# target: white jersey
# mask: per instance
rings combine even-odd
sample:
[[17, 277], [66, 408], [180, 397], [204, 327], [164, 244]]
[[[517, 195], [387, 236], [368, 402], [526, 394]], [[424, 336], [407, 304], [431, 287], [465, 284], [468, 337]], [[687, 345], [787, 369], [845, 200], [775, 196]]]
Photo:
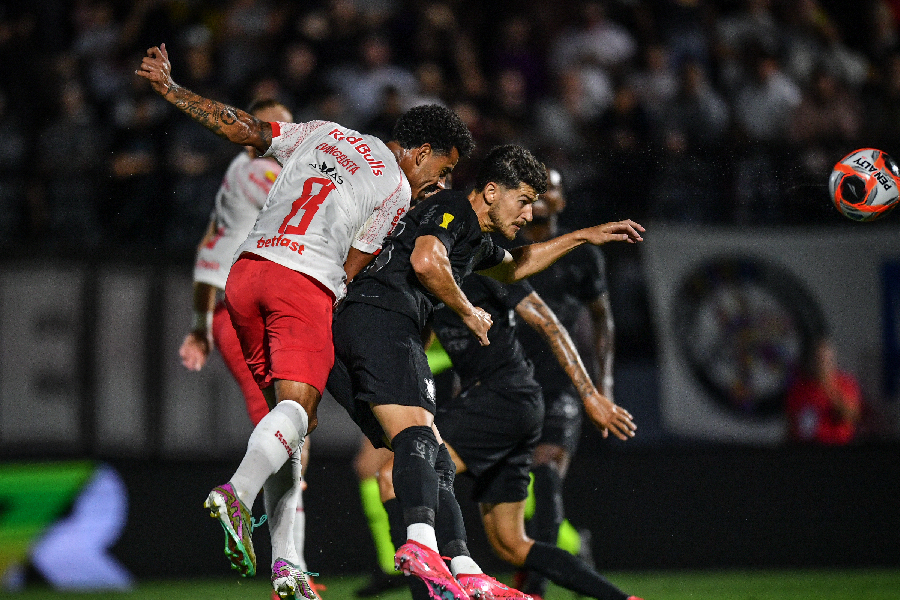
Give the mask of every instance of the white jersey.
[[367, 253], [375, 253], [410, 205], [411, 193], [410, 187], [393, 154], [382, 141], [373, 136], [361, 134], [332, 122], [314, 121], [306, 123], [272, 123], [273, 135], [272, 143], [266, 155], [276, 158], [284, 167], [275, 182], [248, 238], [235, 252], [235, 259], [243, 252], [250, 252], [296, 271], [309, 275], [340, 297], [345, 283], [344, 265], [350, 246]]
[[281, 170], [281, 165], [269, 158], [253, 158], [245, 151], [234, 158], [227, 170], [217, 194], [211, 219], [214, 229], [210, 237], [206, 238], [198, 250], [194, 270], [194, 281], [208, 284], [220, 289], [224, 289], [236, 250], [246, 239], [253, 226], [273, 184]]

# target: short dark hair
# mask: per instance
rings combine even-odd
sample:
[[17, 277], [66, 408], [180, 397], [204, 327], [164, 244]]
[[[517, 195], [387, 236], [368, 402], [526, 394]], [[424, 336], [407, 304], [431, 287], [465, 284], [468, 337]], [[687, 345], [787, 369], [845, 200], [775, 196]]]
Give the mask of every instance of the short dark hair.
[[548, 186], [547, 182], [548, 178], [546, 167], [529, 150], [517, 145], [509, 144], [493, 147], [481, 163], [475, 178], [475, 189], [481, 191], [490, 181], [502, 185], [508, 189], [516, 188], [523, 182], [532, 187], [537, 194], [545, 193]]
[[257, 98], [248, 107], [246, 113], [254, 114], [258, 111], [273, 107], [281, 106], [290, 112], [282, 102], [273, 98]]
[[438, 153], [449, 154], [455, 146], [461, 157], [469, 156], [474, 148], [474, 141], [468, 128], [456, 112], [436, 104], [415, 106], [399, 117], [393, 129], [392, 139], [406, 149], [416, 148], [427, 143]]

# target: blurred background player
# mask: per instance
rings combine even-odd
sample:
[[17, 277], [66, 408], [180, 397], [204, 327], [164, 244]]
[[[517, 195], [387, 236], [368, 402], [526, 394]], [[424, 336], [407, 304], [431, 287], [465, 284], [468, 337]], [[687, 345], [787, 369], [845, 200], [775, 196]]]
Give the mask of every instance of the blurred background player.
[[256, 573], [256, 559], [252, 543], [252, 505], [265, 483], [275, 510], [268, 513], [272, 544], [272, 583], [281, 598], [293, 600], [298, 594], [310, 599], [316, 598], [304, 571], [298, 568], [292, 529], [302, 483], [300, 456], [304, 439], [317, 425], [317, 408], [334, 360], [331, 325], [334, 302], [342, 295], [343, 285], [366, 265], [414, 198], [440, 189], [461, 155], [467, 154], [473, 143], [470, 132], [455, 113], [438, 105], [418, 106], [401, 115], [394, 130], [395, 139], [386, 143], [329, 121], [297, 123], [266, 122], [236, 108], [200, 96], [174, 83], [165, 45], [149, 48], [136, 74], [149, 80], [154, 91], [200, 124], [232, 142], [253, 147], [283, 165], [248, 238], [239, 247], [226, 284], [225, 301], [246, 361], [271, 410], [252, 431], [245, 456], [229, 481], [212, 489], [204, 503], [226, 532], [226, 555], [245, 577]]
[[[590, 533], [586, 528], [578, 532], [564, 517], [563, 482], [581, 436], [582, 414], [579, 395], [572, 382], [548, 348], [545, 341], [532, 328], [521, 328], [520, 339], [535, 368], [535, 377], [542, 389], [546, 406], [541, 438], [535, 450], [532, 469], [533, 481], [533, 504], [528, 525], [529, 534], [537, 541], [559, 545], [591, 562]], [[585, 361], [603, 395], [613, 402], [614, 331], [603, 252], [599, 247], [585, 244], [574, 250], [543, 271], [530, 277], [528, 281], [568, 331], [577, 332], [579, 340], [586, 340]], [[533, 206], [534, 218], [518, 237], [525, 243], [542, 242], [564, 233], [558, 223], [558, 214], [564, 210], [566, 204], [560, 172], [548, 169], [548, 189]], [[548, 582], [541, 574], [519, 572], [516, 582], [526, 594], [543, 597]]]
[[857, 379], [853, 374], [839, 368], [836, 351], [832, 341], [826, 336], [821, 336], [812, 344], [796, 376], [788, 388], [786, 402], [790, 440], [798, 442], [828, 445], [841, 445], [849, 443], [855, 438], [863, 407], [861, 388]]
[[[461, 392], [453, 397], [439, 396], [435, 420], [459, 473], [468, 473], [474, 480], [473, 499], [478, 502], [487, 537], [497, 555], [514, 566], [532, 568], [555, 583], [589, 597], [607, 600], [625, 600], [629, 597], [596, 572], [594, 568], [556, 545], [533, 540], [526, 535], [524, 514], [532, 455], [540, 436], [544, 413], [541, 389], [533, 376], [533, 369], [516, 337], [516, 316], [540, 334], [580, 395], [593, 423], [605, 433], [609, 431], [624, 441], [633, 436], [635, 427], [630, 414], [600, 394], [592, 384], [572, 339], [537, 293], [525, 281], [506, 285], [475, 273], [464, 280], [461, 288], [470, 301], [490, 314], [493, 324], [489, 332], [490, 345], [481, 345], [455, 312], [444, 307], [436, 310], [431, 325], [453, 363]], [[402, 522], [398, 503], [391, 487], [391, 464], [381, 470], [379, 481], [392, 525]], [[402, 527], [391, 527], [395, 545], [404, 543]], [[424, 598], [421, 586], [411, 585], [414, 599]]]
[[[249, 146], [231, 161], [217, 194], [208, 229], [197, 249], [193, 279], [193, 300], [194, 322], [179, 350], [183, 365], [190, 370], [200, 371], [206, 363], [213, 346], [217, 348], [225, 364], [240, 387], [251, 423], [255, 427], [268, 412], [269, 408], [244, 359], [238, 338], [223, 300], [224, 290], [235, 252], [250, 232], [273, 184], [282, 167], [274, 158], [260, 156], [255, 148]], [[275, 122], [292, 122], [293, 116], [286, 107], [274, 99], [260, 99], [251, 104], [246, 111], [262, 121]], [[299, 559], [298, 568], [308, 571], [304, 555], [305, 519], [302, 494], [300, 493], [294, 525], [294, 541]], [[308, 463], [310, 445], [307, 440], [302, 449], [301, 463], [304, 473]], [[267, 503], [271, 494], [267, 494], [263, 485], [267, 512], [273, 509]]]

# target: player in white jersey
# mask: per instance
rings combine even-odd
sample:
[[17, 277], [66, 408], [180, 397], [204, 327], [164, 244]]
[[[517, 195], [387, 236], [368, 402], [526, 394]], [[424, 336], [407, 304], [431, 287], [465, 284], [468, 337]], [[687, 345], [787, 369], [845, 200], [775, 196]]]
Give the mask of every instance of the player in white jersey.
[[205, 127], [235, 143], [251, 146], [265, 156], [273, 156], [283, 167], [247, 240], [239, 247], [226, 286], [225, 301], [249, 368], [272, 409], [252, 432], [244, 459], [228, 483], [212, 489], [205, 504], [227, 532], [226, 554], [243, 576], [255, 574], [256, 564], [251, 538], [252, 522], [250, 508], [264, 483], [277, 501], [269, 515], [273, 552], [272, 583], [281, 597], [293, 599], [298, 592], [308, 598], [316, 598], [303, 572], [298, 568], [292, 530], [297, 495], [300, 491], [300, 450], [306, 435], [316, 427], [316, 410], [334, 359], [331, 327], [333, 302], [342, 294], [343, 284], [366, 266], [386, 236], [408, 208], [411, 198], [420, 199], [439, 189], [462, 155], [468, 155], [473, 145], [471, 134], [454, 112], [436, 105], [414, 107], [400, 117], [388, 144], [331, 122], [286, 123], [261, 121], [246, 112], [195, 94], [173, 82], [167, 53], [164, 46], [149, 48], [136, 74], [149, 80], [155, 92]]
[[[222, 298], [235, 252], [251, 230], [281, 167], [275, 159], [259, 157], [255, 149], [248, 147], [231, 161], [217, 193], [209, 227], [198, 247], [193, 276], [193, 300], [194, 316], [192, 328], [183, 341], [179, 354], [185, 367], [197, 371], [203, 368], [213, 347], [217, 348], [224, 362], [240, 387], [251, 423], [255, 426], [270, 411], [265, 398], [257, 385], [244, 359], [238, 338]], [[274, 99], [261, 99], [253, 102], [247, 112], [262, 120], [288, 122], [292, 120], [291, 111]], [[305, 517], [302, 494], [299, 494], [293, 531], [299, 569], [307, 570], [303, 549], [305, 537]], [[302, 472], [307, 468], [310, 443], [307, 439], [301, 453]], [[266, 500], [272, 494], [264, 494]]]

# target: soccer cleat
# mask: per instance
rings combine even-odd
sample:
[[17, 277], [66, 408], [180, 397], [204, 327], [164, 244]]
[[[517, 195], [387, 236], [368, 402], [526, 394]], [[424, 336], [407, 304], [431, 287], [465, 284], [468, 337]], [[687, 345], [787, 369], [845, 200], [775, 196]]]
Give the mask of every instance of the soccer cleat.
[[274, 590], [280, 600], [296, 600], [301, 597], [310, 600], [320, 600], [307, 576], [314, 576], [319, 574], [301, 571], [297, 566], [279, 557], [273, 564], [271, 577]]
[[217, 519], [225, 531], [226, 537], [225, 553], [232, 564], [232, 568], [239, 571], [243, 577], [250, 577], [256, 574], [256, 557], [252, 542], [252, 530], [263, 522], [265, 518], [261, 519], [259, 523], [254, 523], [250, 512], [238, 497], [230, 482], [212, 489], [203, 505], [210, 510], [210, 516]]
[[505, 585], [493, 578], [483, 573], [477, 574], [460, 574], [456, 577], [465, 591], [472, 600], [510, 600], [514, 599], [527, 600], [532, 600], [532, 597], [516, 589]]
[[469, 600], [469, 597], [458, 581], [453, 577], [443, 559], [437, 552], [413, 540], [409, 540], [396, 551], [395, 558], [395, 569], [402, 572], [406, 575], [414, 575], [425, 583], [430, 596], [435, 600]]

